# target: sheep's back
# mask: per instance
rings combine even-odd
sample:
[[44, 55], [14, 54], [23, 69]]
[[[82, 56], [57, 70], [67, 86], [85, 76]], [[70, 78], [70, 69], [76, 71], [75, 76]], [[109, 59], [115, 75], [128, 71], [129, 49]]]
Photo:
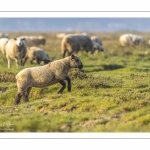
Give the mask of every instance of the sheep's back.
[[43, 87], [53, 84], [57, 82], [55, 79], [55, 74], [54, 76], [53, 70], [52, 72], [49, 68], [49, 64], [47, 65], [46, 65], [39, 67], [35, 67], [23, 69], [23, 70], [19, 72], [16, 76], [17, 81], [20, 82], [24, 81], [27, 84], [31, 86], [38, 87]]

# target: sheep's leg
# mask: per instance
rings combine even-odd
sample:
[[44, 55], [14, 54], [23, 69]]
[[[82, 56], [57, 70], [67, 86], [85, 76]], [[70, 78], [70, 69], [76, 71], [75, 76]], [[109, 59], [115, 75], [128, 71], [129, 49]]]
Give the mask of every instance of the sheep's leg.
[[66, 79], [68, 83], [68, 90], [70, 93], [71, 89], [71, 78], [70, 80], [69, 76], [67, 76]]
[[19, 60], [15, 59], [17, 69], [19, 65], [18, 66], [18, 61]]
[[22, 93], [20, 92], [18, 92], [15, 98], [15, 103], [13, 104], [18, 105], [22, 96]]
[[22, 65], [24, 66], [26, 61], [27, 61], [28, 58], [26, 57], [22, 59]]
[[25, 93], [23, 94], [23, 98], [25, 102], [28, 102], [29, 101], [28, 97], [32, 88], [33, 87], [29, 87]]
[[11, 58], [7, 57], [8, 63], [8, 68], [10, 68], [10, 59]]
[[59, 82], [62, 86], [62, 87], [58, 92], [58, 94], [61, 94], [66, 87], [66, 82], [63, 80], [59, 81]]
[[30, 60], [30, 64], [33, 64], [33, 60]]
[[67, 50], [64, 50], [63, 55], [62, 53], [62, 58], [65, 58]]
[[39, 59], [36, 59], [37, 64], [41, 64], [40, 63]]

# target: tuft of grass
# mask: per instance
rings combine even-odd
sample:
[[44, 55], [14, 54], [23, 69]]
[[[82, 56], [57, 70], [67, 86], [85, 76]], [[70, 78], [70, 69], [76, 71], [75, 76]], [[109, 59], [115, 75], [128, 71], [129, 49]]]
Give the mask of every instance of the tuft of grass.
[[16, 80], [15, 75], [16, 77], [16, 74], [11, 72], [0, 72], [0, 82], [15, 82]]

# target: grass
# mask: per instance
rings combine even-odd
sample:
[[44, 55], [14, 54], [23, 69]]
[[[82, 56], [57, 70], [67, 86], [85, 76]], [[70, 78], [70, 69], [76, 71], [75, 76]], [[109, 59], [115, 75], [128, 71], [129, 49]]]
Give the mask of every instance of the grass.
[[[150, 132], [150, 97], [149, 93], [150, 89], [150, 51], [149, 46], [145, 48], [141, 46], [135, 47], [121, 47], [118, 40], [119, 36], [123, 33], [117, 33], [97, 33], [98, 36], [102, 39], [104, 47], [105, 47], [107, 52], [90, 55], [84, 52], [79, 54], [84, 66], [83, 70], [73, 69], [68, 73], [72, 80], [72, 91], [68, 92], [66, 87], [62, 95], [58, 95], [57, 93], [61, 86], [58, 84], [44, 88], [32, 88], [29, 98], [30, 102], [25, 104], [21, 99], [21, 104], [17, 106], [14, 106], [14, 100], [17, 90], [15, 75], [24, 68], [38, 65], [35, 63], [31, 65], [28, 60], [24, 67], [16, 68], [13, 60], [11, 69], [7, 69], [7, 60], [0, 52], [0, 122], [0, 132]], [[61, 39], [56, 39], [54, 33], [43, 33], [43, 35], [47, 37], [47, 44], [43, 47], [49, 55], [52, 60], [61, 59], [60, 45]], [[19, 35], [21, 33], [12, 33], [12, 37]], [[148, 33], [140, 33], [147, 37], [148, 37]], [[96, 33], [90, 33], [91, 35]]]

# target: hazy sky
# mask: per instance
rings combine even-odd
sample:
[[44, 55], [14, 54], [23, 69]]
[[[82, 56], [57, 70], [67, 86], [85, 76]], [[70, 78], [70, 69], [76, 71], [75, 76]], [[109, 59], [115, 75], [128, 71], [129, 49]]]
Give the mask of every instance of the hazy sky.
[[0, 18], [0, 32], [19, 31], [62, 31], [60, 32], [66, 31], [64, 32], [71, 31], [78, 31], [76, 30], [83, 31], [117, 31], [124, 30], [143, 31], [150, 31], [150, 18]]

